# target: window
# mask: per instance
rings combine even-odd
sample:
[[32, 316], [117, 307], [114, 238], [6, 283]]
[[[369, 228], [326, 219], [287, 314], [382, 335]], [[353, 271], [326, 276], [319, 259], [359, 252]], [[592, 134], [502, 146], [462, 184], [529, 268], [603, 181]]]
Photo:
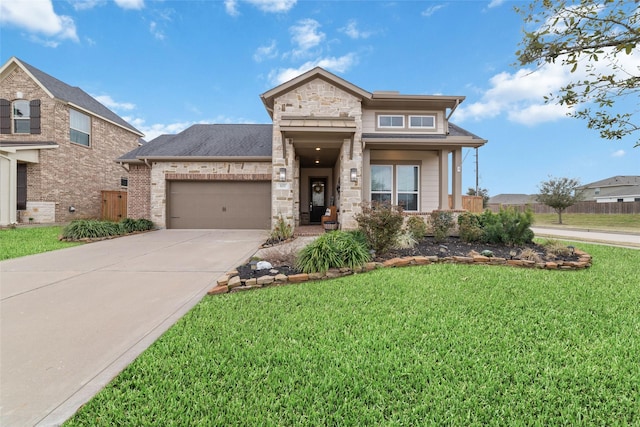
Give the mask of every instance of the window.
[[431, 115], [425, 115], [423, 116], [409, 116], [409, 127], [414, 128], [435, 129], [435, 116]]
[[18, 100], [13, 102], [13, 113], [14, 129], [14, 133], [20, 133], [29, 134], [31, 129], [30, 120], [30, 106], [28, 100]]
[[371, 165], [371, 202], [388, 202], [400, 206], [407, 211], [418, 211], [419, 201], [419, 167], [415, 165]]
[[383, 128], [404, 128], [404, 115], [378, 115], [378, 127]]
[[120, 186], [123, 187], [128, 187], [128, 178], [126, 177], [121, 177], [120, 180]]
[[393, 166], [389, 165], [371, 165], [371, 202], [392, 202], [392, 188]]
[[398, 165], [396, 166], [397, 182], [397, 204], [401, 206], [404, 210], [411, 211], [418, 211], [418, 166], [410, 166]]
[[70, 140], [75, 143], [86, 146], [90, 146], [90, 129], [91, 121], [89, 116], [79, 112], [75, 110], [70, 110]]

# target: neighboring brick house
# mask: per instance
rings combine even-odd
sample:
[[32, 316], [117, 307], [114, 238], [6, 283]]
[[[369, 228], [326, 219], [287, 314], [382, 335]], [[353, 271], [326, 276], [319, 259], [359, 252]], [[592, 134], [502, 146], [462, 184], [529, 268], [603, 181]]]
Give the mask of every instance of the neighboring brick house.
[[[128, 209], [138, 217], [150, 218], [160, 228], [273, 228], [281, 218], [293, 227], [308, 223], [319, 223], [328, 206], [337, 206], [339, 228], [350, 229], [357, 227], [355, 216], [361, 211], [362, 202], [389, 201], [416, 215], [425, 215], [434, 210], [462, 210], [462, 148], [483, 146], [487, 141], [449, 122], [451, 115], [465, 98], [461, 96], [404, 95], [395, 92], [368, 92], [321, 68], [316, 68], [260, 95], [273, 125], [196, 125], [176, 135], [164, 135], [117, 159], [130, 171]], [[449, 183], [452, 189], [452, 206], [449, 205]]]
[[101, 214], [101, 190], [121, 190], [128, 172], [112, 160], [137, 147], [143, 134], [78, 87], [73, 87], [14, 57], [0, 68], [0, 225], [32, 221], [39, 223], [66, 222], [76, 218], [98, 218]]

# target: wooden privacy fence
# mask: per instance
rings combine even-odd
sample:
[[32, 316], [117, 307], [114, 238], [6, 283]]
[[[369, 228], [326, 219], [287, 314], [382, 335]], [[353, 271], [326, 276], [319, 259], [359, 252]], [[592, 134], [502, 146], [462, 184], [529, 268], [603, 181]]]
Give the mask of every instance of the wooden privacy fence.
[[[583, 201], [567, 208], [563, 213], [608, 214], [640, 214], [640, 201], [630, 202], [616, 202], [598, 203], [595, 201]], [[523, 205], [508, 205], [490, 204], [488, 208], [494, 212], [498, 212], [501, 206], [504, 208], [513, 207], [520, 211], [524, 211], [529, 207], [535, 214], [556, 213], [551, 207], [538, 203]]]
[[[483, 213], [483, 196], [462, 196], [462, 207], [463, 209], [473, 213]], [[453, 209], [453, 199], [452, 195], [449, 195], [449, 209]]]
[[101, 220], [119, 221], [127, 217], [127, 191], [102, 191], [102, 203]]

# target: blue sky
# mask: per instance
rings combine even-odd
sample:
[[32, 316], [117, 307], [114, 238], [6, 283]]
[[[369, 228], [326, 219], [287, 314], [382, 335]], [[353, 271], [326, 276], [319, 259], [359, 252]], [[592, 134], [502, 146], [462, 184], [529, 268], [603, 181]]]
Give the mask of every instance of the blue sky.
[[[323, 67], [367, 91], [396, 90], [406, 94], [465, 95], [467, 100], [454, 112], [451, 121], [490, 141], [479, 150], [479, 185], [493, 195], [504, 193], [536, 193], [538, 184], [550, 176], [579, 178], [583, 184], [618, 175], [640, 175], [640, 148], [634, 148], [634, 137], [614, 142], [600, 139], [598, 133], [587, 129], [584, 121], [565, 117], [566, 109], [553, 105], [544, 105], [543, 96], [568, 81], [569, 73], [556, 65], [524, 70], [514, 65], [523, 26], [522, 18], [512, 10], [527, 3], [500, 0], [432, 2], [426, 1], [187, 0], [3, 0], [0, 4], [0, 62], [17, 57], [67, 83], [84, 89], [146, 134], [148, 140], [164, 133], [176, 133], [195, 123], [270, 123], [269, 117], [258, 95], [313, 67]], [[475, 187], [475, 150], [464, 150], [463, 188]], [[640, 65], [640, 53], [636, 51], [625, 60], [635, 69]], [[637, 97], [622, 101], [629, 108], [638, 109]]]

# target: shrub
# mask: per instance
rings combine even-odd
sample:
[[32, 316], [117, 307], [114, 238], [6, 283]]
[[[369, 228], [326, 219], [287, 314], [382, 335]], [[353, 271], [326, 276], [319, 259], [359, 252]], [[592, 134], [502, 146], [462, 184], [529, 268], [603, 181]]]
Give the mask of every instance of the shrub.
[[533, 221], [533, 215], [531, 211], [519, 212], [512, 208], [507, 209], [500, 209], [499, 213], [495, 214], [488, 210], [479, 216], [480, 225], [483, 230], [482, 241], [488, 243], [503, 243], [509, 245], [514, 245], [528, 243], [533, 240], [534, 234], [530, 228]]
[[119, 223], [124, 233], [131, 233], [137, 231], [145, 231], [153, 229], [153, 222], [149, 220], [145, 219], [137, 219], [125, 218]]
[[469, 212], [466, 212], [459, 215], [458, 220], [459, 227], [460, 239], [466, 242], [476, 242], [482, 240], [483, 231], [480, 225], [480, 221], [477, 215]]
[[285, 241], [289, 239], [293, 236], [293, 232], [290, 224], [285, 221], [282, 215], [280, 215], [278, 220], [275, 225], [271, 233], [268, 243], [277, 243]]
[[545, 249], [548, 255], [552, 257], [563, 256], [568, 256], [572, 254], [572, 250], [567, 246], [561, 242], [554, 239], [550, 239], [543, 243], [542, 245]]
[[355, 219], [358, 223], [359, 229], [365, 236], [370, 247], [378, 254], [383, 254], [393, 247], [396, 241], [397, 236], [401, 231], [404, 219], [401, 206], [393, 206], [388, 203], [382, 203], [374, 202], [370, 205], [364, 205], [361, 213], [356, 215]]
[[419, 240], [425, 237], [427, 233], [427, 226], [423, 218], [419, 216], [410, 216], [407, 221], [405, 227], [408, 232], [414, 239]]
[[264, 251], [261, 258], [255, 260], [262, 260], [267, 261], [273, 265], [279, 265], [294, 266], [296, 265], [297, 251], [292, 247], [288, 245], [283, 245], [281, 246], [275, 246], [269, 249]]
[[123, 234], [123, 228], [117, 223], [108, 221], [90, 220], [74, 220], [62, 230], [62, 239], [74, 240], [109, 237]]
[[355, 268], [363, 265], [370, 260], [370, 255], [367, 247], [361, 240], [360, 242], [355, 234], [341, 231], [333, 231], [322, 235], [301, 250], [298, 256], [296, 265], [299, 270], [305, 273], [309, 273], [316, 272], [323, 273], [332, 268]]
[[414, 236], [407, 230], [397, 235], [395, 245], [394, 243], [394, 248], [400, 249], [404, 249], [413, 248], [418, 242]]
[[439, 243], [445, 240], [448, 236], [450, 232], [454, 225], [453, 217], [452, 213], [443, 211], [433, 211], [431, 214], [431, 223], [433, 228], [434, 240]]

